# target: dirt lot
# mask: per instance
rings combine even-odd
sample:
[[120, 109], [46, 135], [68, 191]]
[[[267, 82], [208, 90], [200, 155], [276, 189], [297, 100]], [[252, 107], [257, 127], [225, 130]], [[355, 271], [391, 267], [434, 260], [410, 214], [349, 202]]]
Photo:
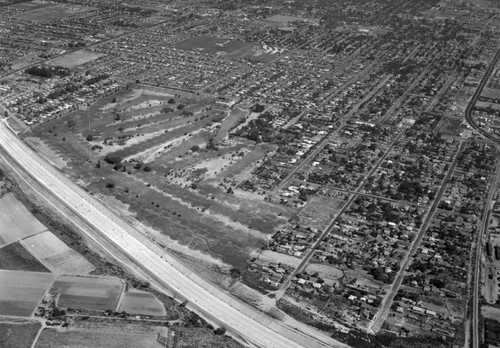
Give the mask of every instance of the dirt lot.
[[151, 316], [163, 316], [167, 314], [164, 307], [153, 295], [149, 293], [136, 290], [132, 290], [124, 294], [124, 295], [118, 310], [120, 312], [124, 311], [130, 314], [139, 314]]
[[343, 272], [339, 269], [335, 267], [321, 264], [312, 263], [307, 266], [306, 271], [312, 273], [317, 272], [319, 276], [326, 282], [324, 283], [333, 286], [337, 282], [335, 281], [343, 277]]
[[49, 269], [54, 273], [59, 274], [74, 274], [81, 275], [88, 274], [96, 268], [82, 256], [72, 249], [50, 232], [46, 231], [25, 239], [20, 243], [27, 248], [26, 249], [38, 259]]
[[123, 290], [124, 286], [122, 281], [116, 278], [104, 277], [88, 277], [60, 276], [54, 283], [51, 292], [58, 293], [59, 297], [57, 302], [57, 306], [65, 308], [69, 308], [95, 310], [116, 310], [120, 296]]
[[12, 243], [0, 249], [0, 269], [8, 270], [21, 271], [46, 272], [50, 271], [45, 267], [35, 258], [22, 246], [18, 243]]
[[36, 322], [0, 322], [0, 347], [5, 348], [31, 348], [33, 342], [37, 334], [41, 327], [40, 323]]
[[41, 299], [54, 281], [55, 275], [48, 273], [24, 272], [0, 270], [0, 315], [22, 316], [27, 317], [31, 316]]
[[36, 219], [15, 197], [12, 193], [8, 193], [0, 199], [0, 247], [7, 244], [17, 241], [25, 237], [47, 230], [47, 228]]

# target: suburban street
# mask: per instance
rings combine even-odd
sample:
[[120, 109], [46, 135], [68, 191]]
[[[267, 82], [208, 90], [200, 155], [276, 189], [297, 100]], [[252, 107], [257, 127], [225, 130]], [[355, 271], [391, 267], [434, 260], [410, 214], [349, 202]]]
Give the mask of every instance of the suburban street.
[[402, 261], [400, 270], [393, 283], [390, 290], [385, 297], [377, 313], [371, 322], [368, 330], [372, 332], [378, 332], [382, 326], [389, 312], [389, 310], [405, 276], [405, 272], [411, 261], [413, 256], [418, 249], [428, 227], [433, 218], [438, 206], [445, 191], [446, 184], [452, 176], [456, 168], [458, 161], [458, 157], [465, 146], [465, 142], [461, 144], [459, 149], [455, 155], [454, 159], [445, 177], [442, 181], [438, 192], [431, 207], [428, 211], [424, 219], [424, 222], [404, 259]]

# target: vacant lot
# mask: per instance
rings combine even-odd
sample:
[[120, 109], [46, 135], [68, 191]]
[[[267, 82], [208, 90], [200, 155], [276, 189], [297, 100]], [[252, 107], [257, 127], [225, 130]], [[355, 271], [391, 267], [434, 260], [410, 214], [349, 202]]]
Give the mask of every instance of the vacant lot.
[[259, 259], [266, 262], [279, 263], [285, 264], [292, 267], [296, 268], [300, 263], [301, 261], [302, 260], [298, 258], [293, 256], [280, 253], [269, 250], [265, 250], [259, 255]]
[[167, 330], [165, 327], [145, 326], [138, 324], [130, 324], [116, 323], [112, 324], [85, 322], [76, 322], [75, 325], [71, 325], [66, 332], [58, 332], [53, 329], [44, 329], [39, 338], [35, 347], [38, 348], [70, 348], [95, 347], [118, 348], [135, 348], [139, 347], [158, 348], [164, 347], [156, 340], [159, 332], [163, 332]]
[[59, 274], [77, 274], [79, 275], [88, 274], [96, 268], [82, 256], [68, 246], [53, 234], [47, 231], [25, 239], [21, 243], [49, 269], [54, 273]]
[[33, 312], [44, 295], [54, 281], [55, 275], [48, 273], [26, 272], [0, 270], [0, 315], [21, 316], [27, 317], [31, 316]]
[[274, 15], [270, 17], [267, 18], [266, 21], [273, 22], [282, 23], [286, 23], [302, 20], [302, 18], [293, 16], [284, 15], [280, 15], [278, 14], [279, 15]]
[[124, 311], [130, 314], [139, 314], [153, 316], [162, 316], [166, 315], [165, 309], [161, 302], [153, 295], [149, 293], [136, 290], [131, 290], [125, 294], [118, 310], [119, 312]]
[[343, 272], [339, 269], [338, 268], [326, 265], [312, 263], [307, 266], [306, 271], [313, 273], [317, 272], [321, 278], [326, 279], [335, 280], [339, 279], [343, 276]]
[[65, 308], [69, 308], [95, 310], [116, 310], [119, 298], [124, 286], [121, 280], [116, 278], [102, 277], [87, 277], [61, 276], [55, 282], [51, 291], [61, 294], [57, 302], [57, 306]]
[[59, 66], [71, 69], [72, 68], [79, 66], [97, 59], [105, 55], [104, 54], [96, 53], [83, 50], [73, 52], [58, 58], [52, 59], [46, 63], [49, 65]]
[[30, 348], [37, 334], [41, 327], [41, 324], [37, 322], [21, 322], [17, 323], [11, 322], [8, 323], [4, 322], [0, 322], [0, 347], [5, 348]]
[[12, 193], [8, 193], [0, 199], [0, 247], [7, 244], [14, 242], [31, 235], [47, 230], [47, 228], [36, 219], [26, 208], [23, 204], [18, 201]]
[[307, 227], [315, 228], [322, 231], [338, 213], [343, 205], [347, 196], [339, 194], [338, 197], [333, 197], [318, 195], [313, 197], [310, 201], [300, 213], [300, 221], [302, 226]]
[[45, 267], [35, 258], [22, 246], [18, 243], [13, 243], [0, 249], [0, 269], [8, 270], [21, 271], [46, 272], [50, 271]]
[[230, 53], [245, 47], [249, 45], [249, 43], [237, 40], [225, 39], [218, 38], [206, 36], [198, 36], [180, 42], [176, 44], [176, 47], [181, 49], [188, 50], [195, 50], [202, 51], [206, 53], [214, 53], [221, 52]]

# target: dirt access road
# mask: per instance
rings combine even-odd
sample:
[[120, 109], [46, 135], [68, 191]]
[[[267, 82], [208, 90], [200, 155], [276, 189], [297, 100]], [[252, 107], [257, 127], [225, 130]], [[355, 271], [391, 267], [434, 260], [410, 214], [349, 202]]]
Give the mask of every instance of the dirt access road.
[[[244, 304], [202, 279], [168, 255], [160, 256], [135, 237], [139, 232], [120, 218], [110, 210], [47, 163], [17, 137], [4, 122], [0, 122], [0, 144], [13, 160], [35, 179], [57, 199], [106, 238], [114, 246], [121, 250], [151, 278], [152, 274], [164, 288], [178, 293], [188, 299], [191, 308], [207, 319], [224, 325], [232, 335], [254, 347], [281, 347], [285, 348], [304, 347], [335, 347], [346, 346], [324, 335], [312, 336], [284, 326], [271, 318]], [[89, 237], [94, 239], [90, 233]]]

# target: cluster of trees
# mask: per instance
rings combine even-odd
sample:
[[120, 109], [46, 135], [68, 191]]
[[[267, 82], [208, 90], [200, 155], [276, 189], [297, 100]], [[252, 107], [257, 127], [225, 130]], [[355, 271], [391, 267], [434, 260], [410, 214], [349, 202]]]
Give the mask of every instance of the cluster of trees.
[[244, 137], [250, 140], [257, 142], [272, 142], [274, 138], [275, 132], [274, 128], [271, 126], [270, 122], [273, 118], [272, 114], [266, 112], [262, 114], [256, 119], [251, 121], [244, 127], [235, 133], [238, 136]]
[[96, 83], [106, 79], [110, 77], [110, 75], [105, 73], [105, 74], [98, 75], [94, 77], [89, 78], [89, 79], [84, 82], [85, 85], [92, 85]]
[[38, 66], [34, 66], [26, 69], [25, 72], [31, 75], [47, 78], [51, 78], [55, 76], [62, 77], [69, 76], [70, 74], [70, 70], [66, 68], [60, 67]]

